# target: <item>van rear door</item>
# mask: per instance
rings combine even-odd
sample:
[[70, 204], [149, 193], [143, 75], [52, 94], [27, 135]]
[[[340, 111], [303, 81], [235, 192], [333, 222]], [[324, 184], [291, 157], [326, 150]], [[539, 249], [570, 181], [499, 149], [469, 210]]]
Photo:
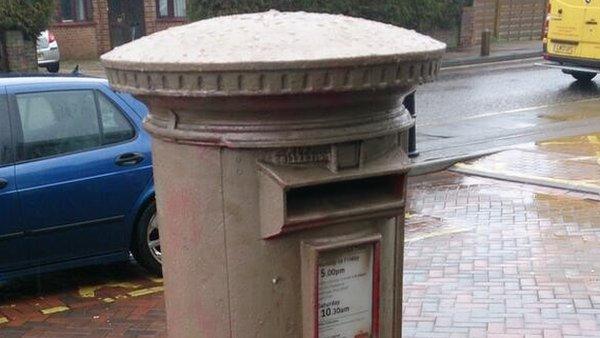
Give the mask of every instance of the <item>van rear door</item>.
[[[579, 45], [583, 36], [587, 5], [585, 0], [551, 0], [551, 20], [549, 24], [548, 39], [548, 52], [557, 56], [570, 57], [580, 57], [580, 50]], [[594, 1], [600, 1], [600, 0], [591, 0]]]
[[600, 60], [600, 0], [591, 0], [587, 5], [585, 18], [583, 27], [583, 35], [580, 43], [579, 56], [586, 59]]

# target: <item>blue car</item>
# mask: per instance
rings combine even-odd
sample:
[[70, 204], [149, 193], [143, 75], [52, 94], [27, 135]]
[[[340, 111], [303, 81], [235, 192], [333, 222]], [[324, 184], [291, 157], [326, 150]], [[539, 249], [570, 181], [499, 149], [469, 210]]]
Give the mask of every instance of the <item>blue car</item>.
[[161, 274], [161, 254], [155, 203], [150, 138], [142, 128], [142, 121], [147, 113], [147, 108], [131, 96], [111, 90], [106, 80], [77, 76], [66, 77], [0, 77], [0, 280], [31, 274], [92, 264], [101, 264], [130, 259], [130, 252], [139, 263], [153, 273]]

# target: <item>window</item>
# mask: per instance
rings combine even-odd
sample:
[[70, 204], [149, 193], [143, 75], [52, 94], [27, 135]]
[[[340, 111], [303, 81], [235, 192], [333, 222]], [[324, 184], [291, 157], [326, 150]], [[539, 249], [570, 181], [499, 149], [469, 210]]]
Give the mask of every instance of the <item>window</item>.
[[158, 17], [163, 18], [186, 18], [186, 0], [157, 0], [157, 9]]
[[[90, 90], [79, 90], [77, 91], [65, 91], [47, 92], [17, 95], [18, 115], [21, 127], [21, 135], [17, 144], [18, 156], [21, 161], [52, 156], [95, 148], [108, 144], [120, 142], [131, 138], [135, 135], [133, 129], [120, 110], [102, 95]], [[96, 102], [96, 96], [98, 100], [98, 106]]]
[[8, 110], [6, 104], [6, 95], [0, 95], [0, 166], [12, 163], [13, 162], [12, 149], [12, 144], [10, 126], [8, 118]]
[[60, 17], [58, 21], [65, 22], [70, 22], [87, 21], [91, 20], [91, 4], [90, 0], [60, 0]]
[[101, 117], [103, 134], [103, 145], [117, 143], [128, 140], [134, 137], [135, 133], [129, 121], [124, 117], [122, 112], [107, 98], [102, 94], [98, 94], [98, 100]]

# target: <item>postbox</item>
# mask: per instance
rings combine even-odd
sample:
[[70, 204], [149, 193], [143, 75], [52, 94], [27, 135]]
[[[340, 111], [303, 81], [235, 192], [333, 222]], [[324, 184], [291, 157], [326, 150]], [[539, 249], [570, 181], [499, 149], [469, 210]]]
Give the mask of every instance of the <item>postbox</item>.
[[403, 237], [406, 175], [410, 163], [407, 157], [407, 131], [415, 123], [401, 102], [418, 84], [435, 78], [446, 45], [418, 33], [382, 23], [338, 15], [273, 11], [213, 18], [162, 31], [117, 48], [101, 57], [111, 84], [117, 90], [133, 93], [150, 107], [145, 127], [153, 137], [154, 174], [162, 251], [168, 333], [170, 337], [401, 337]]

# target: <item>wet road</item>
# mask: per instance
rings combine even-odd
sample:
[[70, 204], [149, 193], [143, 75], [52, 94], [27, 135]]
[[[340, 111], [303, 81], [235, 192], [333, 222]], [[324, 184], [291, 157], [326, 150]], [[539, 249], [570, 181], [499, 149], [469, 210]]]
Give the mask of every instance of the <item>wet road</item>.
[[600, 78], [589, 84], [575, 82], [571, 77], [555, 69], [542, 68], [534, 65], [539, 60], [523, 60], [521, 61], [457, 68], [443, 69], [437, 82], [428, 84], [420, 88], [417, 95], [418, 129], [418, 143], [422, 156], [417, 160], [422, 161], [460, 156], [505, 146], [557, 137], [578, 135], [600, 130]]
[[600, 77], [590, 84], [583, 84], [575, 82], [573, 78], [555, 69], [544, 68], [533, 65], [536, 61], [529, 60], [516, 62], [463, 68], [443, 69], [437, 82], [427, 84], [420, 89], [417, 101], [419, 108], [419, 122], [425, 125], [445, 123], [449, 119], [471, 118], [478, 115], [573, 101], [591, 98], [600, 97]]

